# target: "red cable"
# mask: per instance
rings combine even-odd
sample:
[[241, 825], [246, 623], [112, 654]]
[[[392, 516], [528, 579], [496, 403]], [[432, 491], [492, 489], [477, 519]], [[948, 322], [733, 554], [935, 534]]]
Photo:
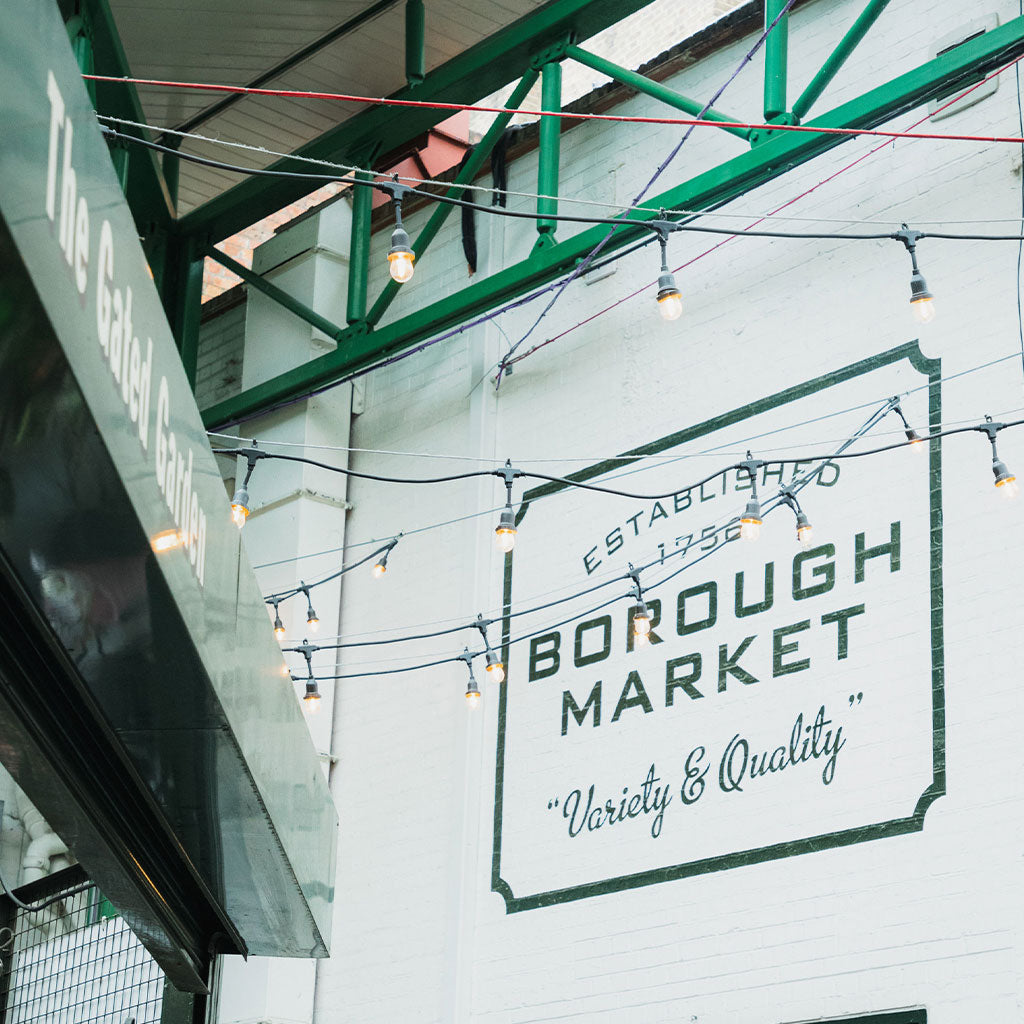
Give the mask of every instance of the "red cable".
[[[890, 144], [887, 141], [871, 149], [798, 195], [753, 222], [737, 233], [729, 236], [673, 269], [673, 273], [679, 272], [733, 240], [745, 231], [751, 230], [766, 220], [804, 198]], [[588, 317], [508, 361], [508, 366], [518, 362], [549, 344], [562, 338], [656, 285], [648, 283]], [[1020, 57], [993, 72], [985, 78], [949, 100], [934, 112], [939, 113], [1019, 62], [1024, 57]], [[911, 130], [935, 115], [928, 113], [910, 126]], [[911, 138], [918, 136], [902, 135]]]
[[667, 118], [523, 109], [513, 110], [509, 108], [384, 98], [332, 93], [288, 90], [276, 90], [205, 83], [184, 82], [84, 74], [82, 78], [92, 81], [117, 82], [129, 84], [285, 98], [316, 99], [388, 106], [422, 108], [439, 110], [521, 114], [531, 116], [646, 124], [748, 129], [775, 132], [789, 132], [854, 136], [873, 136], [894, 139], [965, 141], [1024, 145], [1024, 138], [1017, 136], [990, 136], [934, 133], [894, 132], [876, 129], [838, 128], [685, 118]]

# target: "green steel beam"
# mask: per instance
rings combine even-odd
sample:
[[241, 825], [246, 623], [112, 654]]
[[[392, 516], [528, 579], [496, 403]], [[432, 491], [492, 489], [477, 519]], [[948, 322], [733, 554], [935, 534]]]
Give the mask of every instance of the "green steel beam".
[[[566, 56], [625, 85], [694, 117], [703, 114], [704, 119], [722, 122], [740, 122], [746, 119], [727, 115], [713, 108], [705, 112], [703, 105], [678, 93], [662, 84], [574, 45], [568, 45], [566, 49]], [[749, 141], [750, 129], [727, 126], [723, 130]]]
[[161, 234], [153, 253], [148, 256], [168, 320], [189, 382], [194, 391], [196, 375], [204, 264], [203, 257], [191, 240]]
[[[470, 103], [504, 87], [509, 82], [509, 69], [528, 67], [536, 54], [549, 46], [559, 46], [566, 38], [586, 39], [647, 5], [652, 0], [551, 0], [431, 72], [422, 85], [397, 91], [393, 98], [460, 103]], [[336, 161], [349, 160], [357, 153], [364, 152], [383, 140], [385, 150], [395, 148], [433, 127], [439, 118], [436, 109], [377, 106], [358, 113], [297, 151], [300, 156]], [[216, 242], [299, 199], [309, 191], [308, 183], [265, 177], [251, 177], [181, 219], [183, 232], [205, 235]], [[271, 166], [280, 169], [294, 169], [294, 160], [285, 159]]]
[[[558, 222], [550, 218], [558, 213], [557, 195], [559, 184], [561, 117], [541, 117], [539, 127], [538, 180], [537, 231], [542, 235], [553, 236]], [[560, 61], [554, 60], [543, 63], [541, 71], [542, 103], [541, 109], [547, 111], [561, 111], [562, 78]]]
[[224, 267], [301, 319], [335, 340], [349, 336], [350, 332], [320, 315], [300, 301], [212, 246], [205, 249], [205, 255]]
[[[352, 331], [339, 335], [337, 349], [204, 411], [204, 422], [210, 427], [259, 412], [372, 364], [378, 359], [410, 347], [544, 283], [574, 267], [608, 233], [607, 225], [596, 225], [554, 246], [534, 251], [532, 256], [367, 335]], [[934, 97], [976, 82], [983, 75], [1024, 54], [1024, 17], [1018, 17], [832, 110], [810, 123], [817, 127], [872, 128], [906, 112]], [[846, 135], [776, 132], [760, 145], [649, 200], [651, 208], [682, 209], [712, 208], [743, 194], [836, 147], [851, 137]], [[606, 253], [628, 244], [646, 232], [646, 228], [624, 226], [607, 241]], [[658, 213], [633, 211], [632, 217], [657, 218]]]
[[[766, 122], [779, 117], [787, 112], [788, 20], [788, 12], [783, 14], [765, 41], [764, 101], [764, 115]], [[786, 0], [765, 0], [765, 23], [767, 29], [785, 9]]]
[[[482, 167], [513, 116], [511, 112], [496, 115], [491, 125], [455, 178], [452, 186], [447, 190], [446, 195], [452, 198], [461, 198], [462, 190], [459, 186], [471, 183]], [[419, 260], [455, 207], [444, 204], [438, 204], [425, 225], [412, 244], [413, 250]], [[371, 325], [376, 325], [400, 291], [401, 286], [389, 279], [366, 318]], [[538, 78], [538, 71], [531, 68], [524, 76], [504, 105], [511, 111], [518, 109]]]
[[[352, 224], [350, 239], [350, 254], [348, 272], [346, 320], [350, 324], [365, 321], [367, 316], [367, 283], [369, 267], [373, 189], [366, 187], [353, 187]], [[358, 172], [355, 177], [365, 180], [372, 180], [372, 175], [365, 172]]]
[[188, 382], [194, 393], [196, 384], [204, 266], [204, 259], [196, 254], [193, 246], [187, 243], [183, 246], [182, 263], [180, 273], [181, 286], [177, 296], [177, 314], [175, 320], [175, 337]]
[[817, 99], [839, 71], [845, 62], [891, 0], [869, 0], [868, 4], [793, 105], [792, 113], [798, 121], [804, 117]]
[[[158, 153], [140, 148], [127, 165], [126, 197], [141, 235], [148, 235], [155, 227], [166, 226], [175, 217], [175, 204], [165, 181]], [[93, 64], [97, 74], [125, 77], [132, 76], [110, 8], [108, 0], [82, 0], [82, 16], [92, 44]], [[119, 82], [94, 82], [96, 109], [104, 114], [142, 123], [147, 123], [135, 86]], [[131, 135], [148, 136], [140, 129], [118, 125], [118, 131]]]
[[422, 84], [425, 78], [425, 17], [424, 0], [406, 0], [405, 17], [405, 60], [406, 78], [408, 86], [416, 86]]

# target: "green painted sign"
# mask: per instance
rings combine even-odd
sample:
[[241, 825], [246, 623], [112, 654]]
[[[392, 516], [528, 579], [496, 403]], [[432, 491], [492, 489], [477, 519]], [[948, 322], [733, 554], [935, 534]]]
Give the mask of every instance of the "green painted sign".
[[[896, 393], [913, 421], [937, 429], [941, 423], [940, 366], [910, 344], [793, 387], [580, 472], [579, 479], [650, 497], [595, 496], [554, 484], [526, 493], [521, 515], [523, 541], [506, 561], [506, 597], [514, 608], [528, 607], [559, 578], [586, 574], [594, 589], [558, 608], [560, 626], [506, 621], [505, 638], [524, 637], [508, 650], [508, 681], [501, 691], [497, 748], [492, 885], [512, 912], [920, 830], [928, 808], [945, 790], [942, 604], [941, 442], [859, 459], [829, 458], [903, 439], [902, 424], [886, 409]], [[765, 512], [758, 543], [743, 543], [738, 520], [752, 494], [749, 474], [741, 468], [715, 475], [715, 467], [740, 462], [749, 448], [758, 459], [788, 459], [757, 469], [757, 491]], [[650, 631], [638, 637], [628, 567], [640, 565]], [[813, 538], [797, 538], [794, 512], [779, 499], [783, 488], [791, 488], [813, 525]]]
[[[7, 5], [0, 47], [4, 145], [0, 150], [0, 247], [6, 253], [0, 278], [0, 372], [4, 412], [0, 419], [0, 464], [11, 498], [0, 511], [0, 562], [63, 647], [68, 693], [80, 700], [105, 748], [103, 766], [118, 765], [135, 802], [113, 807], [102, 789], [86, 801], [80, 777], [73, 781], [89, 822], [110, 819], [106, 843], [75, 851], [97, 882], [166, 961], [178, 958], [187, 937], [197, 945], [191, 961], [207, 957], [214, 933], [229, 936], [223, 946], [259, 955], [326, 956], [331, 928], [337, 816], [290, 679], [281, 677], [282, 661], [257, 584], [230, 518], [227, 495], [84, 84], [75, 64], [56, 5], [17, 0]], [[4, 756], [30, 777], [25, 790], [53, 763], [32, 765], [21, 749]], [[1, 694], [26, 719], [36, 694]], [[45, 811], [56, 827], [63, 802], [55, 800]], [[137, 906], [124, 905], [141, 891]]]

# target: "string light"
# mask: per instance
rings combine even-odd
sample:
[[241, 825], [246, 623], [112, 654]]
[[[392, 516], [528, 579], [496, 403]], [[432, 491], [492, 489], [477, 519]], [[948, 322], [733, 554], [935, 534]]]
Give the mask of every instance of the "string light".
[[898, 415], [903, 424], [906, 437], [910, 444], [907, 449], [914, 452], [924, 452], [927, 447], [923, 437], [914, 430], [910, 425], [901, 407], [898, 396], [894, 396], [891, 400], [892, 406], [892, 411]]
[[280, 643], [284, 642], [286, 635], [286, 631], [282, 620], [279, 614], [279, 608], [278, 601], [275, 600], [272, 602], [275, 615], [273, 629], [275, 637]]
[[319, 628], [319, 619], [311, 603], [310, 591], [310, 587], [300, 580], [299, 592], [305, 595], [307, 602], [307, 624], [312, 632], [316, 632]]
[[1003, 461], [998, 457], [996, 440], [996, 436], [1000, 430], [1005, 428], [1008, 424], [993, 422], [991, 416], [985, 415], [985, 423], [975, 428], [979, 431], [986, 433], [991, 444], [992, 456], [992, 469], [995, 480], [994, 484], [1001, 494], [1008, 499], [1016, 498], [1019, 488], [1015, 475], [1011, 473]]
[[400, 535], [394, 539], [377, 553], [378, 555], [372, 569], [373, 577], [378, 579], [383, 577], [387, 570], [387, 561], [391, 550], [397, 545]]
[[318, 714], [321, 709], [321, 697], [316, 679], [311, 676], [306, 680], [305, 687], [305, 692], [302, 698], [302, 705], [304, 713], [310, 716]]
[[[751, 460], [719, 471], [717, 475], [735, 469], [746, 469], [750, 463], [755, 466], [782, 465], [795, 465], [869, 456], [908, 446], [914, 442], [908, 440], [857, 452], [843, 451], [868, 427], [874, 424], [892, 408], [889, 403], [871, 418], [867, 425], [837, 451], [829, 455], [763, 461]], [[984, 424], [954, 428], [930, 434], [925, 440], [968, 432], [981, 431], [987, 433], [993, 444], [993, 468], [997, 487], [1010, 487], [1016, 480], [994, 452], [994, 437], [998, 430], [1024, 425], [1024, 419], [994, 424], [988, 416]], [[334, 679], [359, 678], [367, 676], [388, 675], [428, 668], [458, 660], [465, 661], [471, 675], [466, 695], [472, 707], [481, 696], [472, 675], [472, 658], [477, 656], [465, 648], [463, 653], [423, 664], [368, 672], [351, 673], [328, 677]], [[519, 643], [592, 615], [622, 598], [615, 596], [598, 605], [576, 613], [559, 622], [546, 624], [534, 630], [507, 640], [508, 645]], [[628, 573], [536, 608], [506, 611], [506, 619], [537, 612], [569, 600], [576, 600], [619, 579], [630, 578], [636, 583], [639, 571], [630, 564]], [[716, 528], [714, 534], [726, 532], [725, 543], [719, 544], [679, 567], [653, 586], [662, 586], [687, 569], [720, 551], [728, 543], [737, 538], [726, 533], [738, 520], [734, 517]], [[461, 628], [477, 627], [477, 621], [463, 626], [414, 637], [402, 637], [385, 640], [331, 644], [326, 646], [336, 648], [383, 644], [408, 639], [424, 639], [449, 633]], [[787, 490], [795, 497], [795, 490], [805, 485], [817, 471], [816, 467], [804, 473], [800, 484], [779, 490], [780, 503], [790, 504], [786, 499]], [[801, 510], [797, 515], [797, 528], [810, 527], [810, 522]], [[628, 595], [632, 600], [643, 602], [643, 598], [634, 587]], [[648, 611], [645, 602], [643, 608], [635, 606], [634, 611], [644, 618], [644, 610]], [[659, 558], [643, 568], [650, 568], [660, 564], [665, 559]], [[634, 630], [634, 644], [644, 643]], [[677, 551], [672, 554], [686, 554], [689, 548]], [[643, 635], [649, 642], [649, 632]], [[772, 511], [775, 506], [769, 506], [768, 511]]]
[[910, 301], [914, 315], [918, 322], [924, 324], [932, 321], [935, 315], [934, 298], [928, 289], [924, 277], [920, 271], [916, 257], [916, 243], [925, 233], [909, 229], [905, 222], [900, 231], [894, 233], [893, 238], [902, 241], [910, 255], [912, 263], [911, 290], [911, 296]]
[[406, 186], [398, 185], [396, 175], [394, 184], [387, 189], [392, 197], [396, 223], [391, 239], [391, 247], [388, 252], [389, 273], [393, 280], [400, 284], [408, 282], [413, 277], [415, 254], [410, 245], [410, 238], [403, 225], [401, 207], [404, 194], [411, 190]]
[[240, 531], [244, 526], [250, 514], [250, 498], [247, 488], [257, 462], [267, 454], [257, 448], [257, 443], [254, 439], [250, 448], [237, 450], [234, 454], [244, 456], [247, 461], [247, 469], [242, 484], [236, 489], [231, 502], [231, 515], [233, 521]]
[[662, 318], [670, 322], [678, 319], [682, 312], [682, 300], [681, 295], [677, 287], [674, 275], [669, 268], [667, 258], [667, 235], [672, 226], [664, 227], [670, 222], [664, 222], [656, 227], [661, 253], [661, 265], [658, 286], [657, 302]]
[[492, 620], [486, 620], [479, 613], [474, 625], [479, 630], [485, 646], [486, 670], [489, 677], [497, 684], [501, 684], [505, 678], [504, 664], [499, 656], [491, 647], [487, 634], [487, 627], [492, 624]]
[[808, 550], [813, 544], [813, 528], [806, 514], [802, 509], [793, 490], [787, 487], [780, 492], [780, 496], [783, 502], [793, 510], [796, 520], [796, 533], [798, 542], [803, 550]]
[[465, 695], [467, 706], [471, 709], [475, 709], [480, 703], [481, 695], [473, 673], [472, 662], [473, 656], [466, 647], [463, 653], [458, 656], [459, 659], [464, 661], [468, 670], [468, 677]]
[[513, 550], [515, 544], [517, 532], [514, 511], [512, 505], [512, 490], [513, 482], [516, 478], [525, 475], [520, 471], [512, 468], [510, 460], [508, 460], [502, 470], [496, 471], [495, 475], [503, 476], [507, 492], [506, 506], [500, 514], [499, 523], [495, 530], [497, 549], [503, 553], [507, 554]]
[[305, 681], [305, 692], [302, 698], [302, 710], [308, 716], [313, 716], [319, 713], [321, 709], [321, 696], [319, 692], [317, 680], [314, 678], [312, 666], [312, 655], [321, 649], [315, 645], [309, 644], [308, 640], [304, 638], [302, 644], [288, 650], [303, 654], [307, 668], [307, 677]]
[[[701, 486], [730, 472], [745, 472], [751, 481], [752, 496], [746, 507], [743, 517], [731, 519], [715, 531], [719, 533], [740, 522], [742, 531], [744, 526], [761, 527], [763, 516], [761, 503], [757, 496], [756, 486], [757, 471], [764, 466], [797, 466], [812, 463], [826, 463], [844, 459], [868, 457], [944, 437], [969, 432], [982, 431], [988, 434], [993, 445], [993, 472], [1001, 492], [1009, 496], [1016, 492], [1016, 479], [999, 458], [995, 450], [995, 435], [999, 430], [1024, 425], [1024, 418], [1001, 423], [993, 423], [990, 416], [982, 425], [958, 426], [937, 430], [923, 437], [914, 432], [914, 436], [898, 442], [860, 451], [846, 451], [853, 443], [887, 414], [895, 409], [894, 400], [889, 398], [868, 420], [858, 431], [844, 442], [837, 451], [822, 453], [805, 453], [783, 458], [764, 460], [754, 460], [748, 450], [746, 461], [721, 468], [700, 480], [674, 487], [668, 494], [674, 494]], [[394, 478], [369, 477], [405, 483], [436, 483], [442, 481], [489, 475], [503, 476], [508, 484], [517, 477], [532, 477], [595, 491], [623, 496], [651, 498], [658, 497], [653, 495], [636, 495], [632, 493], [586, 483], [578, 479], [568, 479], [514, 469], [509, 460], [501, 470], [483, 470], [452, 477], [398, 481]], [[533, 614], [585, 595], [626, 577], [638, 582], [634, 575], [640, 571], [630, 566], [630, 571], [623, 576], [613, 577], [577, 593], [553, 600], [534, 608], [506, 611], [505, 616], [509, 619], [520, 615]], [[478, 628], [483, 615], [478, 615], [476, 622], [420, 635], [370, 641], [328, 644], [322, 646], [329, 648], [357, 647], [392, 643], [404, 640], [421, 640], [455, 632], [470, 626]], [[797, 521], [798, 540], [803, 544], [810, 539], [810, 521], [798, 506], [794, 510]], [[630, 593], [638, 603], [635, 609], [641, 620], [650, 620], [650, 615], [641, 593]], [[346, 571], [380, 554], [384, 549], [380, 548], [355, 565], [346, 567], [341, 571]], [[422, 668], [450, 662], [453, 658], [447, 658], [414, 668]], [[662, 555], [643, 568], [649, 568], [662, 563], [666, 558]], [[411, 667], [399, 670], [385, 670], [381, 672], [360, 674], [388, 674], [392, 671], [410, 671]], [[283, 596], [279, 594], [267, 597], [268, 603], [274, 603]], [[785, 496], [785, 488], [780, 488], [779, 495], [782, 502], [789, 504]], [[303, 583], [300, 587], [286, 594], [301, 592], [304, 587], [316, 585]], [[814, 474], [812, 469], [803, 475], [804, 482]], [[310, 461], [287, 455], [290, 461]], [[681, 549], [668, 555], [685, 554], [687, 549]], [[787, 489], [793, 492], [803, 486], [802, 483]], [[344, 472], [340, 467], [325, 467]], [[642, 623], [634, 632], [645, 629]], [[348, 678], [347, 675], [329, 678]], [[493, 624], [493, 619], [486, 624]], [[734, 539], [727, 536], [726, 540]]]
[[652, 616], [644, 600], [642, 587], [640, 581], [640, 572], [630, 561], [625, 577], [631, 579], [634, 585], [630, 595], [635, 598], [637, 603], [632, 610], [633, 640], [634, 647], [642, 647], [650, 644], [650, 634], [652, 626]]
[[740, 538], [751, 543], [760, 537], [760, 529], [763, 521], [761, 508], [757, 493], [757, 472], [765, 463], [752, 459], [751, 452], [747, 451], [747, 461], [740, 464], [740, 468], [746, 471], [750, 480], [752, 493], [751, 498], [747, 503], [744, 513], [740, 520]]

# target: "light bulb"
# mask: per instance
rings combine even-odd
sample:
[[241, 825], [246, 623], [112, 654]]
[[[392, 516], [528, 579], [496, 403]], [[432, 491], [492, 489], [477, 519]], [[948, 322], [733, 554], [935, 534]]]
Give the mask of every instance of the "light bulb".
[[505, 673], [502, 663], [497, 660], [487, 665], [486, 670], [488, 674], [494, 682], [499, 684], [503, 682], [505, 678]]
[[499, 551], [503, 553], [508, 553], [513, 550], [515, 543], [517, 530], [514, 528], [504, 528], [499, 526], [495, 531], [496, 537], [496, 545]]
[[812, 537], [813, 531], [812, 526], [807, 516], [802, 510], [798, 510], [796, 516], [796, 531], [798, 542], [804, 550], [808, 550], [812, 544]]
[[995, 478], [994, 482], [1000, 493], [1009, 500], [1017, 495], [1019, 488], [1015, 477], [1001, 460], [994, 456], [992, 467]]
[[935, 312], [934, 299], [930, 296], [911, 299], [912, 312], [915, 318], [919, 323], [924, 324], [931, 322], [935, 316]]
[[151, 538], [151, 547], [154, 553], [161, 554], [181, 546], [183, 542], [180, 531], [174, 529], [159, 532]]
[[380, 578], [384, 576], [387, 570], [386, 566], [383, 562], [379, 562], [373, 566], [372, 571], [374, 578]]
[[472, 680], [468, 686], [465, 696], [467, 706], [471, 709], [475, 709], [479, 704], [481, 694]]
[[393, 249], [388, 253], [389, 271], [392, 279], [401, 284], [408, 282], [412, 278], [414, 271], [413, 263], [415, 256], [411, 250]]
[[311, 632], [317, 632], [319, 625], [319, 620], [315, 612], [311, 609], [307, 617], [307, 624], [309, 627]]
[[244, 485], [236, 489], [232, 498], [231, 509], [231, 516], [234, 523], [239, 529], [243, 528], [250, 513], [250, 502], [249, 495]]
[[995, 485], [999, 490], [1007, 499], [1012, 499], [1018, 495], [1019, 487], [1015, 477], [1011, 475], [1001, 480], [997, 480]]
[[657, 300], [662, 318], [666, 321], [673, 321], [678, 319], [682, 315], [683, 308], [681, 295], [676, 291], [660, 294]]
[[282, 677], [287, 678], [291, 677], [291, 672], [287, 664], [283, 662], [280, 671]]
[[746, 506], [744, 514], [740, 520], [740, 536], [742, 540], [755, 541], [759, 538], [762, 521], [759, 501], [754, 497]]
[[760, 534], [761, 520], [756, 518], [746, 518], [740, 519], [740, 538], [746, 541], [756, 541]]
[[286, 635], [286, 631], [283, 623], [279, 616], [276, 615], [274, 623], [274, 635], [280, 643], [283, 643]]
[[638, 635], [646, 635], [650, 633], [651, 629], [651, 620], [645, 615], [637, 614], [634, 618], [634, 632]]
[[305, 688], [305, 693], [303, 697], [303, 710], [306, 714], [311, 716], [319, 713], [321, 709], [321, 698], [316, 680], [311, 677], [306, 681]]
[[905, 432], [909, 445], [906, 447], [913, 452], [921, 453], [927, 450], [924, 438], [919, 435], [912, 427], [906, 427]]
[[644, 633], [635, 632], [633, 638], [634, 648], [640, 648], [648, 646], [651, 642], [649, 633], [643, 632]]

